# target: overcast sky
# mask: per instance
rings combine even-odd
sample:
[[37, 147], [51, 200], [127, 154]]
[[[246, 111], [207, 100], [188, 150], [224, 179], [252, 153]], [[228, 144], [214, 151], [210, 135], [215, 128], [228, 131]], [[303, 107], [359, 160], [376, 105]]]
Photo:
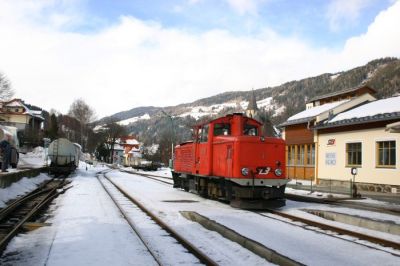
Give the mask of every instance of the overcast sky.
[[400, 57], [400, 1], [388, 0], [178, 0], [0, 0], [0, 69], [11, 81], [17, 97], [48, 110], [55, 109], [65, 114], [74, 99], [81, 98], [94, 108], [98, 118], [135, 107], [147, 105], [164, 106], [188, 102], [227, 91], [244, 90], [278, 85], [284, 82], [313, 76], [328, 72], [332, 73], [362, 65], [373, 59], [389, 56]]

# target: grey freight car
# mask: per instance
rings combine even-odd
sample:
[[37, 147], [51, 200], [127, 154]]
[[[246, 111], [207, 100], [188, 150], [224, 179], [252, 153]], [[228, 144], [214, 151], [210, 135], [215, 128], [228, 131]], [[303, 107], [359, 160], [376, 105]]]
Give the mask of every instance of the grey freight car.
[[48, 150], [48, 156], [50, 160], [50, 169], [49, 169], [51, 173], [60, 174], [68, 174], [75, 170], [79, 166], [79, 162], [81, 154], [81, 148], [79, 144], [72, 143], [67, 139], [63, 138], [59, 138], [50, 143]]

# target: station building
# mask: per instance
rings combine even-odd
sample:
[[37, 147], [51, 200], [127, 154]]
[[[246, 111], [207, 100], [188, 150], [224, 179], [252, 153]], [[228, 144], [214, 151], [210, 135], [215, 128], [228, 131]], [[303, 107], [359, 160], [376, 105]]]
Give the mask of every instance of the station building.
[[400, 96], [370, 102], [349, 110], [340, 113], [326, 120], [319, 123], [314, 127], [317, 132], [316, 141], [318, 144], [318, 153], [316, 165], [316, 177], [319, 183], [332, 184], [338, 186], [347, 184], [352, 177], [351, 172], [351, 168], [357, 168], [357, 174], [355, 180], [359, 188], [371, 191], [400, 193]]
[[280, 125], [283, 131], [282, 135], [286, 142], [287, 168], [288, 177], [297, 180], [311, 180], [323, 185], [342, 186], [348, 187], [352, 177], [351, 168], [357, 168], [356, 183], [361, 190], [398, 193], [400, 189], [400, 96], [379, 100], [374, 97], [375, 90], [366, 86], [362, 86], [320, 96], [310, 100], [306, 106], [306, 110], [296, 114]]
[[315, 128], [316, 125], [338, 114], [356, 107], [363, 104], [377, 100], [373, 95], [376, 91], [367, 86], [362, 86], [324, 95], [311, 99], [307, 104], [305, 110], [288, 118], [288, 120], [279, 126], [282, 130], [282, 136], [286, 142], [286, 156], [287, 167], [286, 172], [289, 178], [295, 179], [316, 181], [317, 174], [318, 140], [318, 133]]

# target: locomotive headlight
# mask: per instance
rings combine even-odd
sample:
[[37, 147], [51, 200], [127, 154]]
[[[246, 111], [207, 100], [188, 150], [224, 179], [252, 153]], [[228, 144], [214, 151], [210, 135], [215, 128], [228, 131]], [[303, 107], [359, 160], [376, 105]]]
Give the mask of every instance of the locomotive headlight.
[[247, 168], [243, 168], [242, 167], [241, 172], [243, 176], [247, 176], [249, 173], [249, 169]]
[[282, 169], [278, 168], [276, 169], [275, 170], [275, 175], [277, 176], [281, 176], [282, 174]]

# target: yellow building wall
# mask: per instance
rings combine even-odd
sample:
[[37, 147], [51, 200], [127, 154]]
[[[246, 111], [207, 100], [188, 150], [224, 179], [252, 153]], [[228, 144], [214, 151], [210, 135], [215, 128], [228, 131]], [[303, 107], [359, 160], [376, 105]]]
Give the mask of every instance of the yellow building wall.
[[19, 123], [27, 124], [29, 120], [26, 119], [28, 119], [26, 115], [19, 115], [7, 114], [4, 114], [0, 115], [4, 120], [8, 122]]
[[[378, 128], [374, 129], [369, 129], [336, 133], [317, 134], [318, 143], [317, 178], [322, 179], [328, 179], [344, 181], [349, 181], [352, 177], [351, 172], [351, 167], [346, 167], [346, 143], [358, 142], [362, 142], [362, 164], [358, 171], [356, 178], [356, 182], [370, 183], [392, 185], [400, 185], [400, 134], [385, 132], [385, 128]], [[376, 167], [377, 156], [376, 145], [376, 141], [392, 141], [396, 141], [396, 168], [380, 168]], [[327, 153], [331, 154], [327, 164], [326, 157]], [[337, 161], [335, 165], [331, 165], [333, 160]], [[333, 138], [336, 144], [332, 145]], [[335, 158], [332, 158], [332, 154], [335, 154]], [[329, 139], [331, 145], [328, 145]]]

